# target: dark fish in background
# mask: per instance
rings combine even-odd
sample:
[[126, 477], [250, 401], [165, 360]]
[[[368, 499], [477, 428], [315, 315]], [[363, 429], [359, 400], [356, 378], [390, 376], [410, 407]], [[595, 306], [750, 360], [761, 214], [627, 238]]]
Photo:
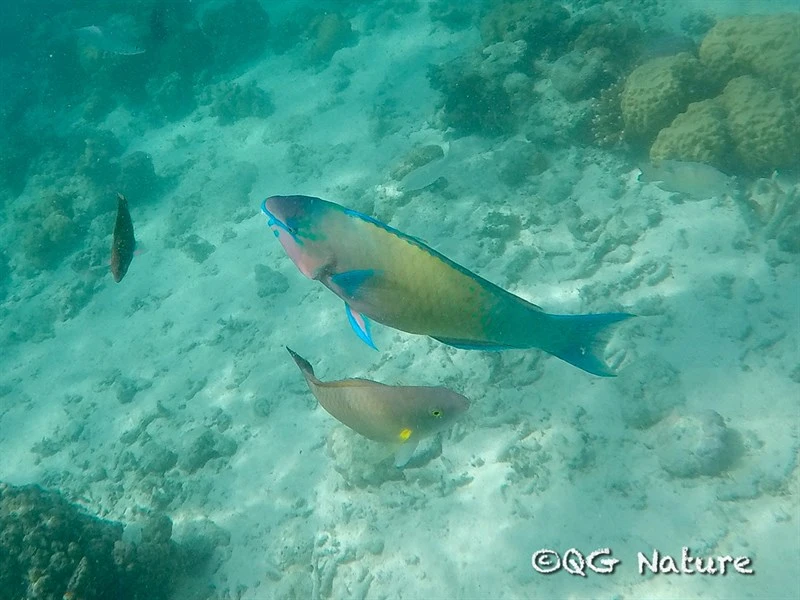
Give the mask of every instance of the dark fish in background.
[[664, 191], [681, 193], [698, 200], [734, 194], [736, 189], [734, 178], [709, 165], [699, 162], [664, 159], [653, 163], [645, 163], [640, 166], [641, 173], [638, 181], [645, 182], [651, 182]]
[[133, 257], [136, 245], [132, 220], [129, 212], [126, 198], [120, 193], [118, 193], [118, 204], [116, 220], [113, 236], [112, 250], [110, 268], [115, 281], [120, 282], [127, 272]]
[[139, 46], [132, 36], [124, 32], [115, 30], [107, 26], [102, 27], [95, 25], [91, 25], [74, 30], [83, 44], [100, 52], [122, 56], [130, 56], [144, 53], [146, 51]]

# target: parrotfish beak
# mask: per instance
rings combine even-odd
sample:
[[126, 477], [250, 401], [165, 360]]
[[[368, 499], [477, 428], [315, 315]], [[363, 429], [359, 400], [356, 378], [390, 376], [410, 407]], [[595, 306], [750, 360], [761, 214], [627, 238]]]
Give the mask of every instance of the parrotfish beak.
[[[313, 279], [319, 267], [319, 261], [313, 248], [309, 246], [308, 227], [300, 225], [309, 212], [309, 199], [302, 196], [272, 196], [263, 201], [261, 207], [262, 212], [268, 217], [268, 224], [290, 258], [304, 275]], [[298, 228], [303, 230], [302, 234], [298, 232]]]
[[268, 225], [273, 231], [275, 237], [279, 237], [282, 230], [292, 235], [292, 232], [285, 222], [283, 221], [272, 211], [280, 208], [279, 205], [276, 209], [274, 200], [281, 198], [279, 197], [272, 197], [266, 199], [262, 202], [261, 209], [264, 214], [268, 217]]

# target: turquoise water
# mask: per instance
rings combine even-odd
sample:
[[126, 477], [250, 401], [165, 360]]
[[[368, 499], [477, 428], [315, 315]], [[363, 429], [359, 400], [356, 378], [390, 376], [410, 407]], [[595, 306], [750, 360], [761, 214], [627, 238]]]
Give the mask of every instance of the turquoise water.
[[[318, 598], [794, 598], [799, 595], [798, 470], [800, 291], [800, 107], [800, 15], [794, 2], [449, 2], [443, 1], [297, 2], [143, 0], [136, 2], [3, 4], [0, 13], [0, 598]], [[553, 314], [629, 312], [638, 316], [613, 328], [601, 353], [618, 377], [598, 378], [536, 349], [485, 352], [461, 349], [372, 322], [373, 351], [351, 330], [341, 299], [299, 271], [258, 208], [267, 196], [295, 194], [324, 197], [414, 237], [470, 271]], [[361, 378], [393, 386], [442, 386], [469, 399], [469, 409], [441, 431], [422, 440], [404, 468], [395, 467], [396, 444], [369, 441], [320, 407], [284, 346], [307, 358], [322, 382]], [[126, 196], [137, 243], [126, 275], [116, 284], [110, 271], [119, 193]], [[698, 568], [690, 557], [726, 559], [727, 575], [668, 573]], [[421, 273], [415, 282], [438, 291], [439, 274]]]

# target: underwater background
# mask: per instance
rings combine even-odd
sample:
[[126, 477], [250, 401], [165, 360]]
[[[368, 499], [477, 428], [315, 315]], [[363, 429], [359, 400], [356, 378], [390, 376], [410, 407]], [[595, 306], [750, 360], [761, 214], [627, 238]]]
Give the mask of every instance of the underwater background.
[[[0, 598], [140, 599], [661, 598], [800, 598], [800, 517], [798, 465], [800, 410], [800, 14], [796, 1], [399, 0], [395, 1], [139, 0], [87, 2], [6, 0], [0, 7]], [[462, 266], [553, 313], [629, 312], [638, 315], [614, 329], [605, 356], [619, 369], [617, 378], [598, 378], [537, 350], [467, 351], [375, 324], [376, 353], [351, 332], [341, 301], [297, 270], [276, 240], [258, 206], [274, 194], [305, 194], [340, 203], [420, 239]], [[406, 468], [395, 468], [391, 447], [361, 437], [320, 408], [285, 349], [288, 345], [310, 361], [323, 381], [360, 377], [393, 385], [443, 385], [471, 399], [469, 410], [446, 431], [423, 442]], [[754, 574], [677, 574], [641, 572], [636, 553], [680, 556], [684, 546], [696, 557], [749, 557]], [[572, 567], [544, 575], [531, 564], [537, 550], [609, 550], [620, 563], [608, 574]], [[118, 284], [109, 270], [119, 193], [126, 196], [138, 247]]]

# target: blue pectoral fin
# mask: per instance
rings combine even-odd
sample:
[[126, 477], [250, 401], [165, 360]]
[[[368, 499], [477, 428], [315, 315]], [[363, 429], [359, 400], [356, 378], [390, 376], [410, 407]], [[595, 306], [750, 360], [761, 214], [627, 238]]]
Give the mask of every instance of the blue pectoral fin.
[[365, 269], [363, 270], [353, 270], [335, 274], [330, 277], [332, 283], [339, 287], [344, 294], [349, 297], [357, 297], [362, 286], [376, 275], [376, 271], [372, 269]]
[[349, 304], [346, 304], [346, 312], [348, 321], [358, 337], [373, 349], [378, 350], [372, 339], [369, 320], [359, 312], [353, 311]]
[[448, 338], [434, 337], [437, 341], [449, 345], [458, 349], [467, 350], [500, 351], [511, 349], [513, 347], [468, 340], [464, 340]]

